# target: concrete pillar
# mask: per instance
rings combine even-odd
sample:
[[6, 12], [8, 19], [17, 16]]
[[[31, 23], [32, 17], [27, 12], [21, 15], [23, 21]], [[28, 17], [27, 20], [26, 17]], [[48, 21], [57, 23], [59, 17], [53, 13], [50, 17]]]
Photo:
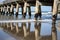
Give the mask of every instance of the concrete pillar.
[[52, 40], [57, 40], [57, 32], [55, 23], [52, 23]]
[[0, 18], [1, 16], [1, 6], [0, 8]]
[[36, 0], [36, 8], [35, 15], [35, 19], [39, 18], [37, 17], [40, 16], [41, 18], [41, 7], [38, 0]]
[[17, 2], [16, 7], [16, 18], [18, 16], [19, 8], [19, 4]]
[[37, 23], [36, 21], [35, 26], [35, 40], [39, 40], [40, 39], [40, 35], [41, 23]]
[[29, 18], [31, 18], [31, 9], [29, 5], [28, 10]]
[[23, 23], [23, 25], [24, 37], [28, 36], [27, 35], [27, 32], [26, 23]]
[[[10, 12], [10, 16], [14, 15], [13, 14], [13, 7], [14, 7], [12, 3], [11, 5]], [[12, 31], [13, 29], [13, 23], [10, 23], [11, 29]], [[11, 18], [12, 20], [12, 17]]]
[[27, 8], [27, 2], [25, 0], [24, 4], [23, 13], [23, 18], [27, 17], [26, 16]]
[[10, 8], [7, 4], [7, 10], [6, 14], [7, 16], [10, 12], [9, 8]]
[[6, 6], [4, 6], [3, 9], [3, 16], [5, 14], [5, 10]]
[[29, 5], [28, 10], [29, 18], [31, 18], [31, 9]]
[[18, 33], [19, 32], [18, 27], [18, 23], [16, 23], [16, 33]]
[[10, 6], [8, 9], [9, 15], [10, 13]]
[[57, 1], [59, 0], [54, 0], [53, 5], [53, 15], [52, 13], [53, 17], [52, 19], [55, 23], [57, 16]]
[[23, 14], [23, 6], [21, 7], [22, 9], [22, 16]]
[[1, 16], [3, 12], [3, 7], [1, 7]]
[[11, 5], [10, 12], [10, 16], [13, 15], [13, 8], [14, 10], [13, 6], [14, 7], [12, 3]]
[[[10, 16], [8, 16], [10, 13], [10, 6], [8, 4], [7, 7], [6, 14], [8, 18]], [[10, 23], [6, 23], [8, 29], [10, 27]]]
[[1, 6], [0, 8], [0, 13], [1, 11]]

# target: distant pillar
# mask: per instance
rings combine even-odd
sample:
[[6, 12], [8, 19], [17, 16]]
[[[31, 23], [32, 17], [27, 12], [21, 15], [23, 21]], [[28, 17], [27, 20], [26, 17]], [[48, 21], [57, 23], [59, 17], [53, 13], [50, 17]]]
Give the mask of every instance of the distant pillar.
[[1, 14], [1, 6], [0, 8], [0, 16]]
[[23, 25], [24, 37], [28, 36], [27, 35], [27, 32], [26, 23], [23, 23]]
[[52, 40], [57, 40], [57, 31], [55, 23], [52, 23]]
[[14, 7], [12, 3], [11, 5], [10, 12], [10, 16], [14, 14], [13, 11], [14, 8], [12, 7]]
[[9, 14], [8, 15], [10, 14], [10, 6], [8, 9]]
[[23, 13], [23, 18], [27, 17], [26, 16], [27, 8], [27, 2], [24, 2], [24, 6]]
[[31, 18], [31, 9], [29, 5], [28, 10], [29, 18]]
[[[10, 16], [14, 15], [13, 14], [13, 7], [14, 7], [12, 3], [11, 5], [10, 12]], [[11, 28], [11, 32], [13, 29], [13, 23], [10, 23]], [[12, 17], [11, 18], [12, 20]]]
[[3, 12], [3, 7], [1, 7], [1, 16]]
[[40, 36], [40, 35], [41, 23], [37, 23], [36, 21], [35, 26], [35, 40], [39, 40]]
[[38, 0], [36, 0], [36, 6], [35, 17], [36, 21], [39, 15], [41, 18], [41, 7]]
[[19, 8], [19, 4], [17, 2], [16, 9], [16, 18], [18, 16]]
[[23, 14], [23, 6], [21, 7], [22, 9], [22, 16]]
[[7, 16], [10, 12], [9, 8], [10, 8], [7, 4], [7, 10], [6, 14]]
[[57, 9], [58, 11], [57, 6], [57, 1], [59, 0], [54, 0], [53, 5], [53, 15], [52, 13], [53, 17], [52, 18], [53, 22], [56, 22], [57, 14]]
[[5, 9], [6, 7], [4, 5], [3, 10], [3, 16], [5, 13]]
[[18, 23], [16, 23], [16, 33], [18, 33], [19, 32], [18, 27]]

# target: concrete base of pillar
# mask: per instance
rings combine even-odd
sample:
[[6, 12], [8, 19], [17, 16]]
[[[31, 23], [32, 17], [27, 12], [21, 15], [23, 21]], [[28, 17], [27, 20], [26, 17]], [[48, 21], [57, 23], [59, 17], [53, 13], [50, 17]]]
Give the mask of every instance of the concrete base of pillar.
[[3, 12], [3, 15], [5, 15], [5, 12]]
[[26, 13], [23, 13], [23, 18], [26, 18]]
[[8, 15], [12, 16], [13, 14], [13, 12], [9, 12], [11, 13]]
[[3, 10], [1, 13], [2, 16], [3, 12]]
[[6, 12], [6, 16], [7, 15], [10, 13]]
[[38, 17], [38, 13], [36, 13], [35, 15], [35, 19], [36, 21]]
[[53, 15], [52, 18], [52, 23], [56, 23], [57, 15]]
[[41, 13], [36, 13], [35, 16], [36, 21], [38, 18], [38, 16], [40, 20], [41, 18]]
[[16, 12], [16, 17], [18, 17], [18, 12]]
[[29, 18], [31, 18], [31, 12], [29, 12]]
[[56, 20], [57, 16], [58, 15], [53, 15], [52, 19], [54, 20], [52, 21]]

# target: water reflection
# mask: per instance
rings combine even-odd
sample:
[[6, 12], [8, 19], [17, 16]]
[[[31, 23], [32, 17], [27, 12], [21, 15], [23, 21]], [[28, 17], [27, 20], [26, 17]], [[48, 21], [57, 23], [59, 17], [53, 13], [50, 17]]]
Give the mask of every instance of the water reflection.
[[41, 23], [37, 23], [36, 21], [35, 26], [35, 40], [39, 40], [40, 38], [40, 33], [41, 27]]
[[[56, 29], [56, 24], [55, 23], [49, 23], [49, 22], [48, 23], [46, 22], [46, 23], [42, 23], [42, 22], [30, 22], [28, 23], [28, 22], [27, 23], [20, 23], [20, 24], [19, 23], [11, 23], [11, 26], [10, 23], [6, 23], [7, 26], [4, 26], [7, 27], [6, 29], [3, 27], [2, 31], [5, 32], [4, 34], [6, 33], [6, 34], [11, 35], [11, 36], [8, 37], [14, 37], [16, 40], [59, 40], [60, 38], [59, 39], [57, 39], [57, 29]], [[16, 18], [12, 18], [13, 16], [11, 18], [11, 21], [12, 19], [16, 19], [17, 20], [17, 19], [20, 19], [20, 17], [18, 18], [17, 19]], [[2, 36], [3, 35], [4, 36], [4, 38], [2, 37], [3, 39], [5, 38], [5, 35], [2, 34], [0, 34]], [[10, 19], [8, 16], [7, 19]], [[12, 27], [13, 27], [13, 30], [12, 30]], [[1, 24], [2, 26], [3, 24]], [[3, 17], [3, 16], [2, 16]], [[12, 31], [12, 32], [11, 31]], [[1, 33], [1, 32], [0, 33]], [[60, 34], [59, 35], [60, 35]]]
[[53, 21], [52, 26], [52, 40], [57, 40], [57, 32], [55, 23]]

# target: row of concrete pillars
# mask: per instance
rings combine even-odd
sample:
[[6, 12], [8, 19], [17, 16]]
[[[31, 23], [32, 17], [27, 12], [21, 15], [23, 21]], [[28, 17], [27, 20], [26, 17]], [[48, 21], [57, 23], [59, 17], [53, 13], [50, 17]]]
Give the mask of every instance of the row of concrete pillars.
[[[13, 9], [14, 9], [14, 5], [12, 3], [11, 6], [6, 5], [8, 6], [6, 7], [7, 6], [0, 7], [1, 11], [0, 10], [1, 14], [5, 15], [4, 14], [8, 15], [9, 13], [10, 16], [14, 14]], [[30, 18], [31, 16], [31, 10], [30, 5], [26, 2], [24, 2], [24, 6], [21, 6], [22, 10], [22, 14], [25, 19], [26, 16], [27, 8], [28, 6], [28, 13]], [[38, 0], [37, 2], [36, 0], [36, 6], [35, 10], [36, 8], [35, 15], [36, 20], [37, 19], [39, 15], [41, 18], [41, 7]], [[20, 5], [17, 3], [16, 6], [16, 18], [18, 16], [19, 8]]]
[[[56, 18], [57, 18], [57, 4], [56, 3], [58, 0], [54, 0], [54, 3], [53, 4], [52, 24], [54, 25], [52, 26], [52, 40], [57, 40], [57, 37], [56, 37], [56, 28], [55, 28]], [[11, 7], [10, 6], [7, 6], [7, 11], [5, 10], [6, 7], [4, 6], [4, 7], [1, 7], [1, 11], [0, 10], [1, 14], [3, 14], [4, 15], [5, 13], [8, 15], [9, 14], [11, 16], [13, 14], [13, 7], [15, 7], [11, 4]], [[35, 11], [35, 19], [37, 19], [38, 16], [41, 18], [41, 5], [40, 5], [38, 0], [36, 1], [36, 11]], [[24, 6], [22, 7], [22, 14], [23, 14], [23, 18], [25, 18], [26, 17], [26, 8], [27, 8], [27, 2], [24, 3]], [[36, 40], [39, 40], [39, 34], [40, 34], [40, 30], [39, 27], [37, 27], [35, 28], [35, 37], [36, 37]], [[18, 11], [19, 11], [19, 4], [18, 3], [16, 4], [16, 18], [18, 16]], [[23, 30], [24, 30], [24, 37], [26, 37], [27, 35], [26, 27], [25, 24], [23, 25]], [[18, 33], [19, 31], [18, 31], [18, 24], [16, 23], [16, 32]], [[29, 8], [29, 15], [31, 17], [31, 9], [30, 9], [30, 6], [28, 7]], [[13, 30], [13, 26], [11, 22], [10, 25], [11, 26], [11, 30]], [[7, 23], [7, 27], [10, 27], [8, 26], [9, 23]], [[5, 11], [6, 11], [6, 12]], [[40, 25], [40, 24], [39, 25]]]
[[[7, 13], [5, 14], [10, 14], [10, 15], [14, 14], [13, 9], [14, 9], [14, 5], [12, 3], [9, 7], [8, 4], [6, 8], [6, 6], [0, 7], [1, 11], [0, 10], [1, 14], [5, 15], [3, 14]], [[27, 8], [28, 6], [28, 9], [29, 13], [28, 11], [30, 18], [31, 16], [31, 9], [29, 4], [25, 1], [24, 0], [24, 5], [22, 7], [21, 5], [23, 17], [25, 18], [26, 16]], [[40, 4], [39, 0], [36, 0], [36, 2], [35, 7], [36, 5], [35, 10], [36, 8], [35, 13], [35, 19], [37, 19], [39, 15], [40, 19], [41, 17], [41, 2]], [[56, 3], [60, 0], [54, 0], [53, 5], [53, 14], [52, 12], [53, 19], [56, 19], [57, 15], [57, 9], [58, 3]], [[15, 5], [16, 9], [16, 16], [18, 16], [19, 6], [20, 6], [19, 3], [16, 3], [16, 7]], [[6, 9], [8, 10], [5, 10]], [[6, 11], [6, 12], [5, 13], [5, 11]]]

